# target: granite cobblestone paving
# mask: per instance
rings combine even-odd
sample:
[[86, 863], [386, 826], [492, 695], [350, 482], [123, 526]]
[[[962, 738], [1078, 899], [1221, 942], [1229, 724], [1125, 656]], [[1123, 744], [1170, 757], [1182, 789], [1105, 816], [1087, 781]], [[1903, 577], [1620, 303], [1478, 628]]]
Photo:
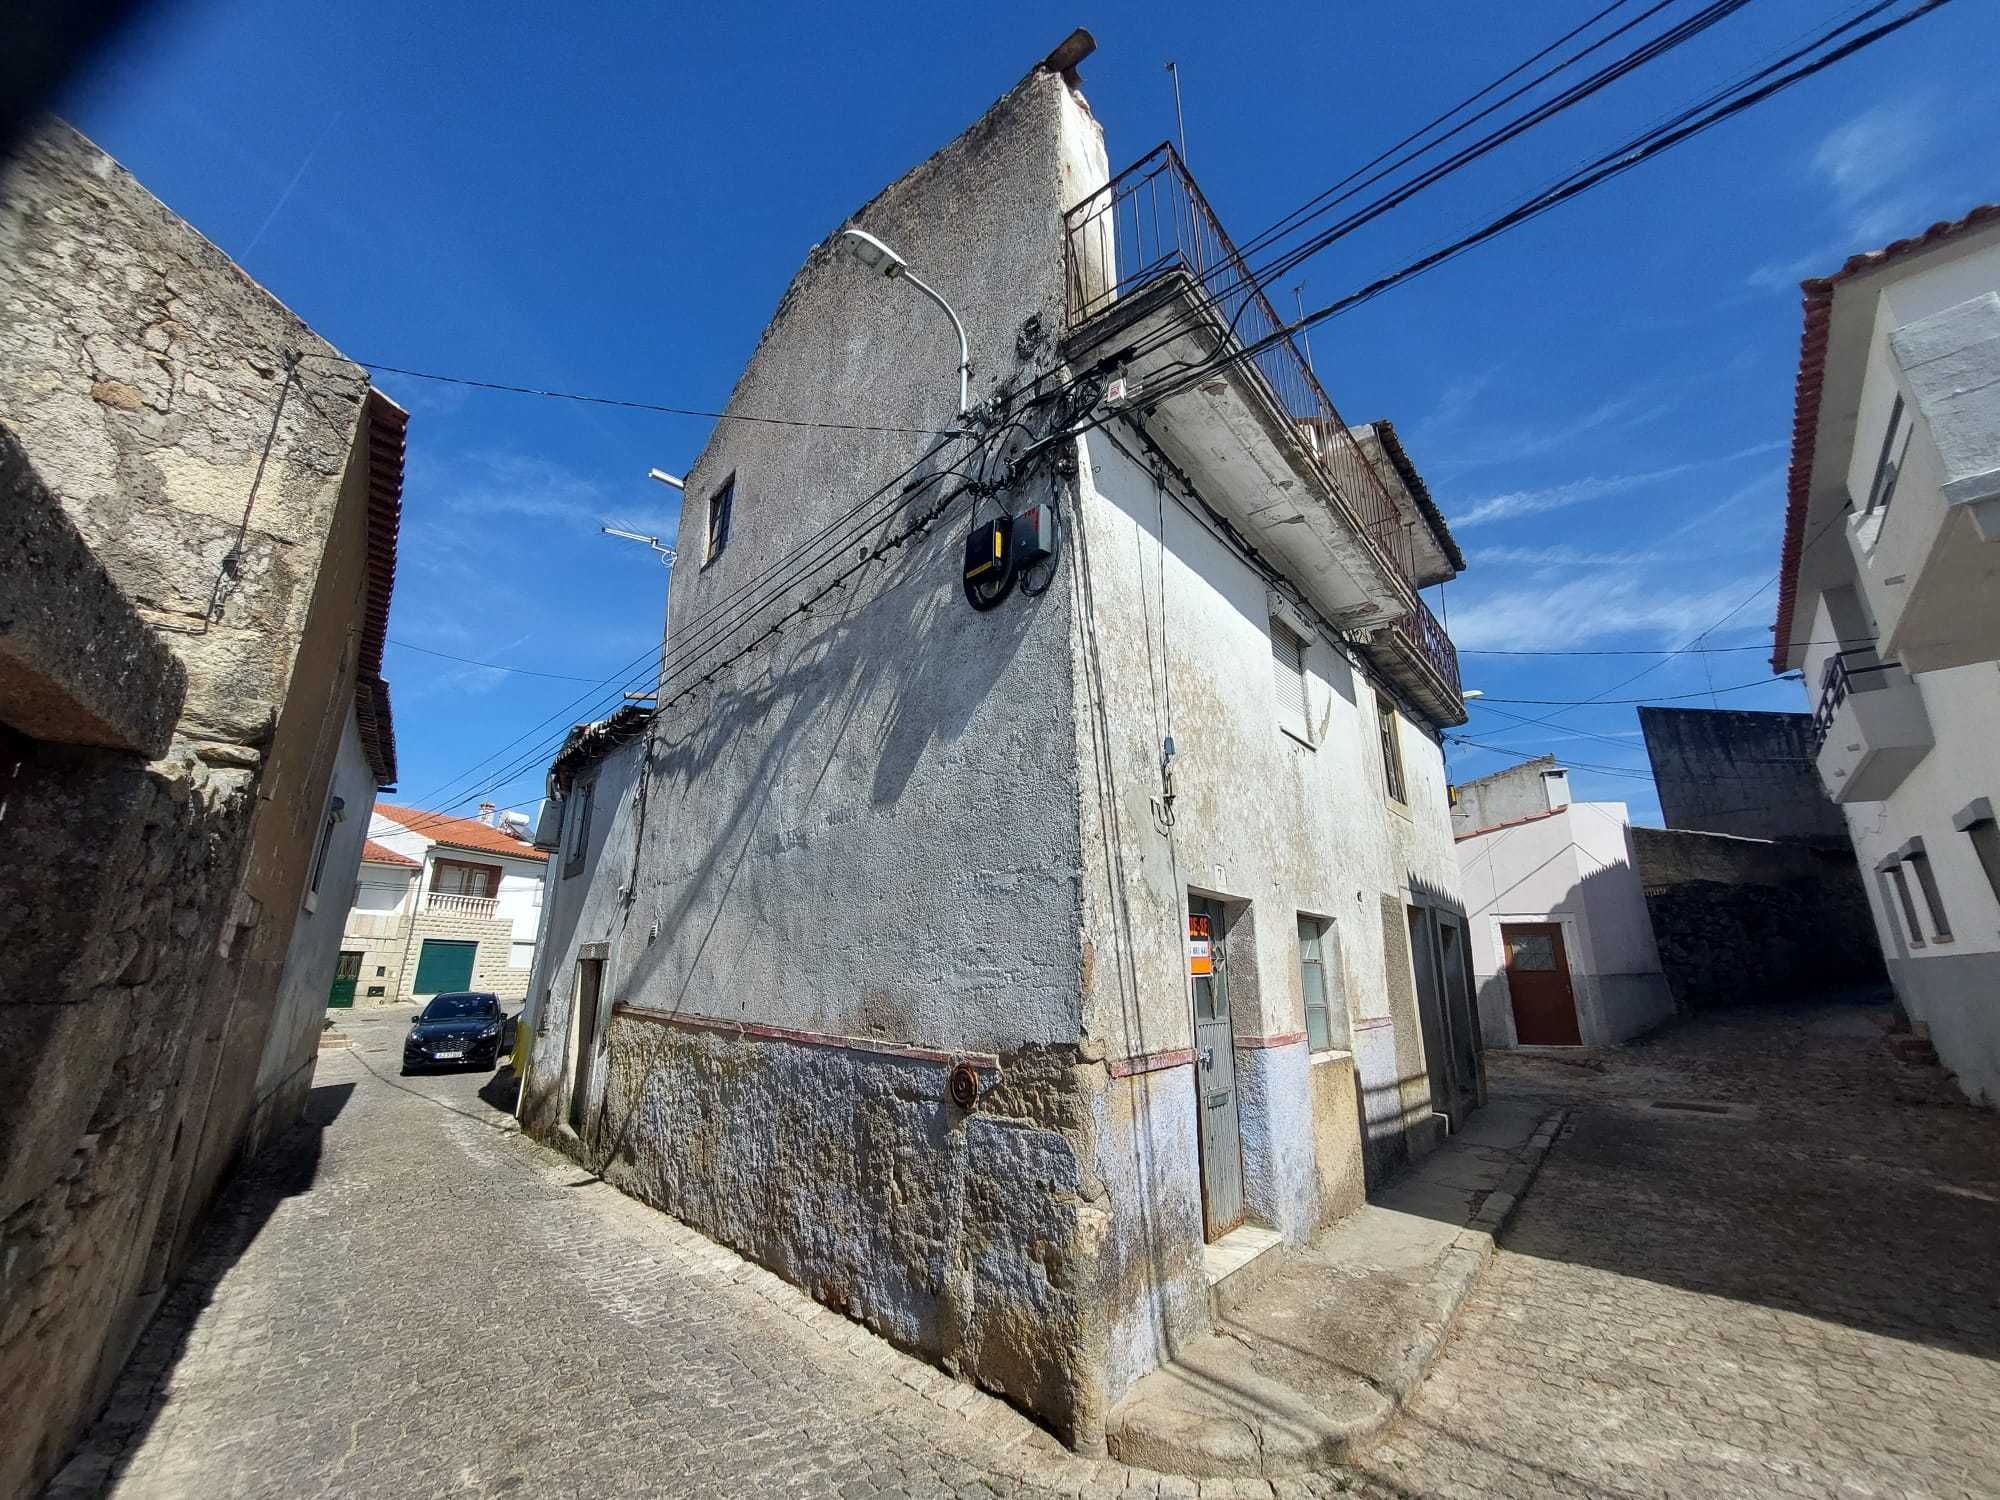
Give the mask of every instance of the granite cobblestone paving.
[[1426, 1383], [1397, 1424], [1345, 1472], [1274, 1481], [1186, 1480], [1073, 1456], [1007, 1407], [874, 1340], [781, 1281], [516, 1134], [493, 1074], [398, 1077], [395, 1016], [345, 1020], [356, 1045], [321, 1057], [311, 1120], [233, 1186], [191, 1277], [171, 1294], [92, 1437], [49, 1493], [51, 1498], [794, 1495], [851, 1497], [1186, 1496], [2000, 1495], [2000, 1131], [1993, 1116], [1958, 1104], [1937, 1071], [1898, 1063], [1880, 1043], [1881, 1011], [1843, 1007], [1705, 1017], [1616, 1052], [1488, 1058], [1495, 1093], [1568, 1107], [1568, 1123]]
[[1541, 1093], [1570, 1105], [1569, 1123], [1415, 1401], [1359, 1466], [1372, 1483], [1423, 1496], [2000, 1496], [2000, 1118], [1966, 1105], [1940, 1070], [1898, 1062], [1883, 1043], [1887, 1007], [1840, 1005], [1714, 1013], [1629, 1047], [1596, 1054], [1488, 1055], [1492, 1088], [1511, 1095]]

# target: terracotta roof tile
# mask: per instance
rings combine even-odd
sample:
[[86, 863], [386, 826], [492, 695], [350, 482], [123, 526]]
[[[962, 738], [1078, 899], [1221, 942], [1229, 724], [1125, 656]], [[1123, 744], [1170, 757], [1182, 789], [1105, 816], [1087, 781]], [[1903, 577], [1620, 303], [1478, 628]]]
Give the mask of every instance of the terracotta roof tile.
[[391, 819], [410, 831], [417, 832], [443, 846], [546, 862], [547, 853], [498, 829], [472, 819], [463, 818], [377, 802], [374, 811]]
[[381, 675], [382, 657], [395, 578], [408, 414], [379, 391], [370, 388], [364, 418], [368, 426], [367, 583], [354, 702], [365, 752], [380, 789], [392, 788], [397, 777], [395, 743], [388, 685]]
[[1810, 473], [1816, 441], [1833, 302], [1837, 285], [1914, 252], [1931, 248], [1959, 234], [2000, 219], [2000, 203], [1981, 204], [1958, 220], [1936, 222], [1922, 233], [1874, 250], [1853, 255], [1832, 275], [1802, 282], [1804, 325], [1796, 384], [1791, 456], [1787, 482], [1787, 505], [1781, 554], [1772, 664], [1774, 672], [1785, 672], [1790, 621], [1796, 602], [1796, 582], [1804, 544], [1804, 530], [1810, 497]]
[[362, 862], [416, 868], [420, 867], [420, 862], [409, 858], [372, 840], [365, 840], [361, 858]]

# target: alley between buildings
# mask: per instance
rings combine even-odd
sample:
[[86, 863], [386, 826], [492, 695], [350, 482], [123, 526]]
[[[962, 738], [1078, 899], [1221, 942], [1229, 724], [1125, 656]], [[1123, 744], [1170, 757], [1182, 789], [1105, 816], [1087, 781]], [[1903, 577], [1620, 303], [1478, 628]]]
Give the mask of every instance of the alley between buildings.
[[[507, 1073], [398, 1076], [399, 1011], [343, 1019], [355, 1045], [323, 1055], [307, 1124], [233, 1187], [190, 1277], [169, 1300], [95, 1433], [50, 1496], [805, 1495], [1266, 1494], [1261, 1480], [1196, 1481], [1075, 1458], [1010, 1410], [896, 1351], [774, 1278], [521, 1137], [504, 1110]], [[1347, 1472], [1278, 1482], [1277, 1494], [1470, 1495], [1778, 1494], [1967, 1495], [2000, 1471], [2000, 1127], [1956, 1101], [1938, 1070], [1899, 1061], [1883, 1043], [1886, 1009], [1846, 1004], [1699, 1018], [1618, 1051], [1491, 1057], [1494, 1096], [1566, 1104], [1569, 1123], [1424, 1388], [1395, 1427]]]

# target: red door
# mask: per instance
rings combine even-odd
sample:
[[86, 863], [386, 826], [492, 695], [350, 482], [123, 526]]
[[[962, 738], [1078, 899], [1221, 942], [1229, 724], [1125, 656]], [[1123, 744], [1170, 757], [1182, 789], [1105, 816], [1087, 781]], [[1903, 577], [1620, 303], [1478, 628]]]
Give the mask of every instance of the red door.
[[1501, 932], [1518, 1045], [1581, 1045], [1581, 1040], [1561, 928], [1558, 924], [1503, 924]]

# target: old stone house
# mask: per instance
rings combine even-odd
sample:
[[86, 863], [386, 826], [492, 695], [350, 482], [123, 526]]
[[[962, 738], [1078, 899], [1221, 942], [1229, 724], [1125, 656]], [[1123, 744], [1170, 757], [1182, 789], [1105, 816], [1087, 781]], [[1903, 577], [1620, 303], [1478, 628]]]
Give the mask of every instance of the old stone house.
[[2000, 697], [2000, 204], [1985, 204], [1958, 220], [1850, 259], [1830, 276], [1806, 281], [1772, 668], [1804, 672], [1817, 771], [1850, 830], [1874, 927], [1898, 998], [1971, 1099], [2000, 1106]]
[[526, 823], [497, 822], [490, 803], [473, 819], [388, 804], [376, 805], [359, 879], [343, 930], [339, 963], [327, 1003], [336, 1006], [422, 1002], [436, 993], [467, 989], [490, 991], [509, 1001], [525, 998], [542, 907], [547, 856], [526, 838]]
[[892, 184], [804, 260], [730, 399], [731, 414], [818, 411], [847, 430], [722, 421], [688, 477], [658, 703], [643, 736], [575, 740], [551, 777], [556, 862], [521, 1110], [527, 1129], [894, 1339], [1034, 1412], [1081, 1449], [1102, 1448], [1109, 1406], [1209, 1320], [1213, 1280], [1311, 1235], [1478, 1102], [1482, 1082], [1439, 730], [1464, 721], [1454, 651], [1417, 591], [1456, 572], [1458, 555], [1406, 458], [1361, 449], [1292, 343], [1217, 361], [1278, 327], [1183, 165], [1163, 147], [1114, 178], [1073, 66], [1090, 44], [1081, 32], [941, 151]]
[[380, 658], [394, 572], [406, 418], [350, 364], [82, 136], [54, 124], [26, 143], [0, 176], [0, 626], [0, 1023], [12, 1076], [0, 1099], [0, 1496], [35, 1491], [91, 1416], [172, 1278], [226, 1173], [297, 1119], [310, 1090], [327, 985], [375, 789], [395, 779], [394, 740]]

